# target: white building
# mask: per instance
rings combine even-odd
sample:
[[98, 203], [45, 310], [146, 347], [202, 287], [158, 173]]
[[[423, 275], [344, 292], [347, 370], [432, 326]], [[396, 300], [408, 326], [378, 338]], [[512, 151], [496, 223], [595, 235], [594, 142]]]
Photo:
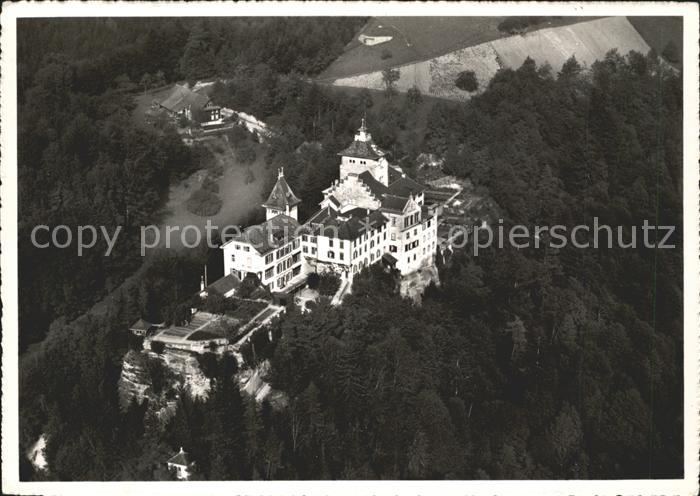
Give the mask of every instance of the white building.
[[179, 452], [167, 461], [167, 466], [169, 470], [174, 470], [177, 478], [180, 480], [185, 480], [189, 479], [194, 463], [189, 460], [188, 453], [184, 451], [182, 447], [181, 447]]
[[323, 191], [324, 197], [319, 210], [301, 226], [298, 221], [297, 207], [300, 202], [287, 183], [282, 170], [278, 171], [278, 179], [268, 199], [263, 205], [266, 210], [266, 222], [250, 227], [223, 245], [225, 272], [242, 279], [248, 274], [254, 274], [273, 291], [280, 292], [293, 286], [311, 272], [333, 271], [343, 278], [349, 280], [364, 267], [382, 261], [397, 268], [402, 275], [433, 264], [437, 245], [438, 209], [425, 205], [425, 187], [389, 165], [384, 152], [375, 145], [363, 119], [362, 124], [352, 144], [340, 153], [340, 177], [330, 187]]

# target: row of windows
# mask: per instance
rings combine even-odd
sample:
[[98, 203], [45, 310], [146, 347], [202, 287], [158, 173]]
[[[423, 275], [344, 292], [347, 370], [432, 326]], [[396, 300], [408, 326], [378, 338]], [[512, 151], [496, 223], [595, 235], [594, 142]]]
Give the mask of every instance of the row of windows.
[[[315, 255], [317, 251], [316, 247], [311, 247], [310, 249], [310, 253], [313, 255]], [[303, 246], [302, 250], [304, 254], [309, 252], [309, 248], [307, 246]]]
[[246, 252], [248, 252], [250, 251], [250, 247], [245, 245], [235, 244], [235, 249], [238, 250], [242, 250]]
[[[357, 162], [355, 159], [348, 159], [349, 163], [353, 163], [353, 164]], [[366, 165], [366, 161], [364, 160], [359, 160], [359, 163], [362, 165]]]
[[417, 212], [405, 218], [404, 219], [404, 229], [405, 229], [417, 223], [418, 222], [420, 213], [418, 212]]
[[316, 243], [316, 237], [314, 236], [308, 236], [304, 234], [303, 236], [302, 234], [302, 240], [305, 242]]
[[413, 241], [413, 242], [405, 244], [404, 250], [407, 251], [408, 251], [418, 246], [419, 242], [419, 240], [418, 240]]
[[[408, 240], [411, 236], [411, 232], [409, 231], [408, 231], [405, 236], [405, 239]], [[418, 231], [416, 227], [413, 232], [413, 235], [416, 236], [418, 235]]]
[[[335, 257], [335, 255], [334, 251], [328, 251], [327, 256], [327, 258], [332, 259], [336, 258]], [[344, 260], [344, 255], [341, 251], [339, 254], [339, 258], [340, 260]]]
[[355, 247], [359, 241], [359, 243], [365, 242], [365, 241], [373, 236], [380, 236], [383, 232], [383, 239], [386, 240], [386, 229], [388, 225], [384, 224], [376, 230], [370, 233], [365, 233], [359, 238], [353, 240], [352, 246]]

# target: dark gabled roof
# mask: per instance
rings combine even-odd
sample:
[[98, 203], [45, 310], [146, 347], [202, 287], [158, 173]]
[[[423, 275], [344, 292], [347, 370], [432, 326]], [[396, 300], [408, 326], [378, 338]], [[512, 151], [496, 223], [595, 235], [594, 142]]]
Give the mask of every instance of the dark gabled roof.
[[385, 253], [382, 255], [382, 259], [384, 260], [390, 265], [395, 266], [398, 261], [394, 256], [389, 253]]
[[427, 219], [433, 216], [434, 216], [437, 211], [437, 208], [433, 206], [429, 206], [423, 205], [421, 207], [421, 216], [423, 219]]
[[160, 105], [170, 111], [177, 113], [188, 107], [200, 109], [205, 107], [210, 100], [209, 97], [204, 94], [191, 90], [183, 86], [175, 85], [171, 93]]
[[300, 199], [295, 196], [285, 179], [283, 175], [280, 175], [266, 202], [261, 205], [267, 208], [275, 208], [284, 211], [287, 206], [292, 207], [300, 203]]
[[394, 195], [387, 194], [382, 197], [382, 201], [381, 208], [389, 211], [399, 213], [403, 212], [407, 202], [408, 202], [408, 198]]
[[151, 323], [140, 318], [140, 319], [130, 326], [129, 330], [134, 331], [147, 331], [157, 327], [157, 326]]
[[390, 194], [398, 196], [407, 197], [411, 195], [417, 196], [427, 188], [404, 174], [403, 176], [390, 183], [388, 189]]
[[206, 287], [207, 290], [213, 290], [223, 295], [236, 288], [240, 286], [241, 282], [239, 278], [232, 274], [228, 274]]
[[189, 466], [189, 460], [188, 453], [181, 448], [179, 452], [168, 460], [166, 463], [179, 465], [184, 466]]
[[336, 207], [340, 207], [341, 205], [341, 204], [334, 195], [332, 195], [328, 198], [330, 202], [331, 203]]
[[387, 154], [373, 143], [371, 139], [367, 141], [354, 140], [345, 150], [338, 153], [339, 156], [347, 156], [357, 158], [362, 158], [376, 160]]
[[387, 187], [376, 179], [374, 177], [369, 171], [363, 171], [358, 177], [370, 190], [375, 197], [381, 198], [381, 196], [389, 191]]
[[300, 225], [297, 220], [284, 214], [279, 214], [261, 224], [250, 226], [241, 233], [232, 237], [226, 244], [233, 242], [245, 243], [249, 244], [262, 255], [268, 252], [284, 245], [293, 239], [299, 232]]
[[390, 184], [401, 178], [404, 175], [402, 171], [390, 165], [388, 169], [389, 171], [389, 184]]
[[310, 218], [306, 224], [314, 235], [325, 235], [329, 236], [334, 235], [339, 239], [350, 240], [356, 239], [367, 232], [368, 228], [373, 229], [385, 224], [388, 220], [379, 211], [375, 210], [374, 211], [362, 208], [357, 208], [341, 213], [338, 212], [328, 207], [319, 211]]

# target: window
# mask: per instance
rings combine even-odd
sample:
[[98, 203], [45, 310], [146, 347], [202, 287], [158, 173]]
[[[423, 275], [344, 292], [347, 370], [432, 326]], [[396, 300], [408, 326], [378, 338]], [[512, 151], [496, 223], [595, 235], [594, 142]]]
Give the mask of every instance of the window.
[[265, 260], [265, 264], [270, 264], [274, 259], [274, 253], [269, 253], [271, 254], [266, 255]]
[[417, 229], [418, 228], [414, 229], [414, 235], [417, 235], [418, 231]]
[[235, 254], [232, 254], [231, 257], [231, 261], [234, 262], [235, 262]]
[[302, 235], [302, 239], [305, 243], [308, 239], [307, 235]]
[[244, 250], [245, 252], [249, 252], [250, 251], [250, 247], [248, 246], [244, 246]]
[[370, 243], [370, 248], [373, 248], [375, 243], [374, 244], [374, 240], [373, 239]]
[[304, 253], [308, 253], [308, 249], [307, 246], [303, 246], [302, 250], [303, 252]]
[[331, 237], [329, 240], [329, 247], [333, 247], [334, 245], [333, 240]]
[[356, 258], [358, 254], [356, 249], [354, 252], [353, 250], [353, 258]]
[[242, 247], [238, 244], [236, 244], [235, 247], [236, 250], [240, 250], [241, 248]]
[[395, 245], [391, 245], [389, 246], [389, 250], [392, 254], [393, 253], [397, 252], [397, 247]]
[[427, 225], [427, 227], [430, 227], [431, 225], [431, 220], [428, 220]]
[[379, 258], [380, 256], [380, 250], [377, 250], [376, 253], [376, 258]]
[[394, 241], [396, 240], [396, 235], [397, 234], [393, 233], [391, 235], [391, 240]]
[[339, 258], [340, 260], [344, 260], [344, 255], [341, 251], [339, 254]]
[[333, 259], [335, 256], [333, 251], [328, 251], [328, 258]]
[[344, 241], [342, 240], [339, 241], [339, 246], [341, 249], [344, 248]]
[[312, 247], [311, 250], [311, 254], [314, 255], [316, 254], [317, 250], [315, 247]]
[[298, 263], [300, 259], [300, 255], [299, 253], [295, 253], [291, 258], [291, 263], [294, 264]]
[[266, 269], [265, 274], [265, 279], [267, 279], [271, 278], [274, 274], [274, 268], [272, 267], [268, 269]]
[[386, 232], [384, 232], [383, 236], [383, 240], [386, 240]]

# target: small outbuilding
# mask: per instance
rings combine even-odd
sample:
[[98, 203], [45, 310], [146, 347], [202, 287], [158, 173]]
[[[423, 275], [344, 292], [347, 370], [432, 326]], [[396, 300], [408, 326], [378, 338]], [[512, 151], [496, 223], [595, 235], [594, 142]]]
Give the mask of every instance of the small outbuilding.
[[194, 462], [190, 461], [188, 454], [181, 446], [180, 451], [168, 460], [167, 463], [168, 470], [174, 470], [177, 478], [180, 480], [188, 480], [194, 467]]
[[144, 337], [150, 334], [156, 330], [163, 327], [163, 324], [153, 324], [141, 318], [129, 327], [129, 329], [134, 335]]

